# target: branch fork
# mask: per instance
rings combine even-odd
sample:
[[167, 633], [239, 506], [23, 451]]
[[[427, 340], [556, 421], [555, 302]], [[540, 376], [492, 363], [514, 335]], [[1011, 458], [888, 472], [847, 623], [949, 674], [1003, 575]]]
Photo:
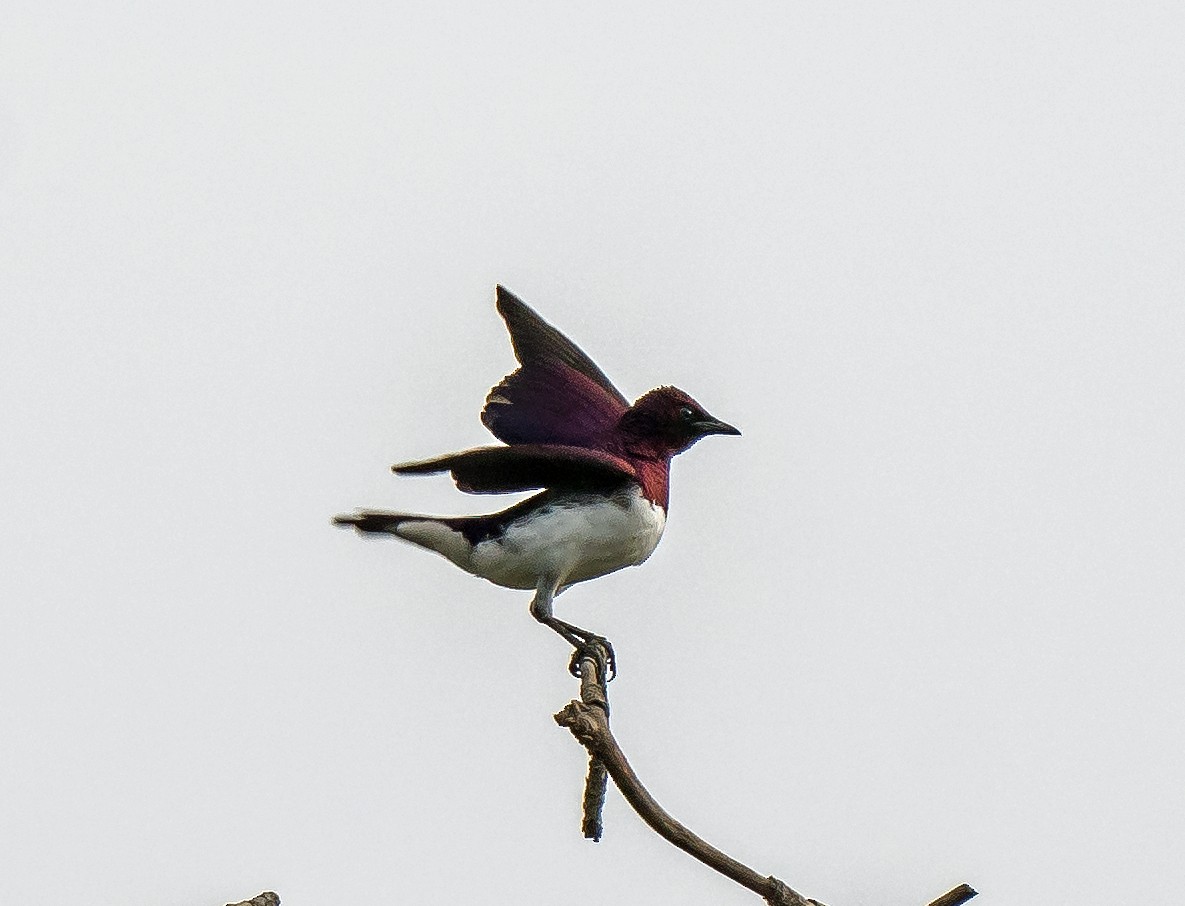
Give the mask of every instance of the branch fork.
[[[569, 702], [554, 718], [559, 726], [567, 728], [589, 753], [590, 767], [585, 786], [583, 828], [586, 837], [599, 841], [603, 831], [601, 814], [605, 795], [606, 775], [612, 778], [628, 803], [655, 832], [694, 858], [764, 898], [770, 906], [824, 906], [817, 901], [804, 897], [775, 877], [762, 875], [708, 843], [666, 812], [640, 782], [610, 730], [607, 690], [596, 653], [586, 647], [579, 656], [581, 700]], [[970, 886], [963, 884], [933, 901], [929, 906], [959, 906], [977, 894]]]

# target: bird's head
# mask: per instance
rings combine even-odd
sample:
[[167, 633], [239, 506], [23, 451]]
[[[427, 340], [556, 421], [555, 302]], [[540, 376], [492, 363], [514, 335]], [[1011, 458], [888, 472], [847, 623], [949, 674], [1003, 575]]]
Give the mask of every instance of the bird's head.
[[618, 432], [627, 449], [637, 454], [668, 458], [687, 449], [704, 436], [712, 434], [740, 435], [740, 430], [711, 416], [690, 396], [677, 388], [665, 386], [651, 391], [639, 398], [621, 417], [618, 423]]

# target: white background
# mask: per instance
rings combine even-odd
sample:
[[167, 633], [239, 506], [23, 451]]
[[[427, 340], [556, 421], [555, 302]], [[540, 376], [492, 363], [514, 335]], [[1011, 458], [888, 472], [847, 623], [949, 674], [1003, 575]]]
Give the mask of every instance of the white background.
[[639, 772], [670, 811], [729, 852], [832, 906], [920, 904], [965, 880], [989, 903], [1166, 903], [1185, 883], [1183, 751], [1185, 331], [1185, 13], [1173, 3], [388, 4], [7, 3], [0, 35], [0, 803], [0, 903], [219, 904], [275, 888], [288, 906], [358, 903], [757, 903], [652, 835], [611, 791], [602, 844], [579, 837], [583, 752], [550, 718], [575, 692], [562, 643], [525, 613], [529, 594], [492, 587], [417, 549], [333, 529], [330, 516], [360, 506], [477, 513], [503, 501], [463, 497], [444, 479], [395, 479], [389, 463], [490, 441], [476, 418], [486, 390], [514, 365], [492, 292], [503, 281], [582, 345], [631, 398], [660, 383], [677, 383], [745, 436], [708, 439], [676, 461], [667, 536], [648, 564], [569, 591], [557, 612], [616, 640], [615, 729]]

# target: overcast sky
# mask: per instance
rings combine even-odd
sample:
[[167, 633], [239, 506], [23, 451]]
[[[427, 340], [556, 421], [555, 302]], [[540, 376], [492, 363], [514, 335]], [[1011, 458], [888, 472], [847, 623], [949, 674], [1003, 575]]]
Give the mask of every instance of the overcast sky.
[[667, 535], [649, 563], [568, 591], [556, 612], [615, 640], [621, 675], [611, 688], [617, 736], [657, 799], [714, 844], [832, 906], [918, 905], [966, 880], [990, 903], [1165, 903], [1185, 886], [1185, 613], [1185, 12], [1172, 3], [401, 4], [64, 3], [8, 2], [0, 35], [0, 550], [0, 902], [214, 906], [274, 888], [287, 906], [362, 903], [757, 903], [650, 833], [612, 790], [600, 845], [579, 836], [583, 752], [550, 717], [576, 693], [563, 643], [527, 615], [528, 593], [497, 588], [413, 547], [333, 529], [330, 516], [362, 506], [456, 513], [490, 511], [506, 501], [463, 496], [444, 478], [395, 478], [389, 464], [491, 441], [477, 419], [485, 392], [515, 364], [492, 295], [502, 281], [583, 346], [629, 397], [676, 383], [745, 435], [705, 440], [675, 462]]

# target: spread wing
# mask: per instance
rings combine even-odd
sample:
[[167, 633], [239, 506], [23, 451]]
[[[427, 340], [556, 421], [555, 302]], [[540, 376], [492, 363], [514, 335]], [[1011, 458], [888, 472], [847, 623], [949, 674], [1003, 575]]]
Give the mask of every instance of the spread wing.
[[524, 445], [482, 447], [420, 461], [398, 464], [392, 469], [399, 474], [429, 474], [450, 471], [460, 490], [472, 493], [502, 493], [547, 488], [584, 489], [590, 490], [611, 488], [629, 480], [638, 480], [634, 468], [625, 460], [610, 453], [574, 446], [551, 444], [524, 444]]
[[497, 291], [497, 309], [505, 320], [520, 367], [491, 390], [482, 413], [482, 422], [497, 438], [509, 444], [553, 444], [596, 448], [630, 405], [594, 362], [571, 341], [505, 288], [498, 286]]

